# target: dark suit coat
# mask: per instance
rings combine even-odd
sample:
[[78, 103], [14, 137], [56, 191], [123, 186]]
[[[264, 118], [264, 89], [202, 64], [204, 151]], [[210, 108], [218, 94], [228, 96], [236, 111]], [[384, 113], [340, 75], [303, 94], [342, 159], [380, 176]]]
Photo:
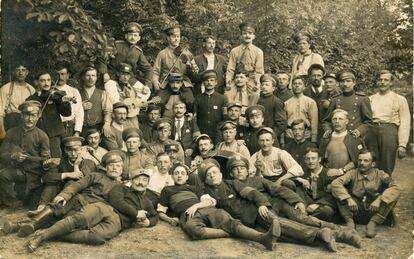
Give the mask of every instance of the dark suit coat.
[[[225, 76], [227, 68], [227, 63], [228, 63], [227, 59], [223, 56], [218, 54], [215, 54], [214, 67], [214, 69], [217, 73], [217, 84], [216, 91], [217, 91], [222, 94], [224, 93], [225, 83]], [[207, 68], [207, 60], [204, 55], [205, 54], [196, 55], [194, 59], [199, 68], [200, 73], [206, 70]], [[195, 83], [194, 90], [194, 95], [199, 95], [201, 92], [200, 88], [202, 82], [199, 76], [200, 75], [195, 75], [193, 79], [194, 85]]]
[[[184, 150], [188, 149], [193, 147], [193, 140], [194, 134], [195, 132], [199, 132], [199, 127], [198, 129], [196, 118], [193, 118], [191, 122], [190, 121], [189, 122], [187, 117], [184, 117], [184, 122], [181, 128], [181, 141], [179, 141], [182, 145]], [[176, 133], [177, 128], [176, 130], [175, 120], [173, 120], [173, 124], [172, 131], [170, 138], [174, 140]]]

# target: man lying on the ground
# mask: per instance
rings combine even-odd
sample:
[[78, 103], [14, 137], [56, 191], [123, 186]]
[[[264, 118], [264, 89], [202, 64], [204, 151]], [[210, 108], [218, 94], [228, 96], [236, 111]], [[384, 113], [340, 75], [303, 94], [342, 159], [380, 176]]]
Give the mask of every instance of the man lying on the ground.
[[[273, 250], [273, 244], [280, 235], [280, 226], [277, 220], [274, 220], [267, 233], [262, 233], [243, 225], [240, 221], [233, 218], [224, 210], [215, 208], [215, 200], [208, 195], [203, 195], [201, 190], [194, 186], [187, 184], [189, 169], [186, 165], [178, 163], [173, 166], [171, 171], [175, 184], [174, 186], [166, 186], [162, 191], [158, 208], [160, 219], [174, 226], [181, 224], [184, 231], [193, 239], [207, 239], [227, 237], [232, 236], [261, 243], [269, 250]], [[172, 210], [173, 214], [179, 217], [179, 219], [169, 217], [166, 213], [168, 209]]]
[[277, 185], [273, 182], [259, 176], [253, 176], [249, 177], [249, 161], [245, 158], [239, 155], [236, 155], [228, 160], [227, 165], [227, 171], [230, 172], [231, 177], [238, 180], [248, 186], [260, 191], [260, 193], [267, 197], [272, 206], [273, 211], [278, 215], [306, 225], [323, 229], [324, 228], [330, 228], [334, 232], [336, 241], [347, 243], [359, 248], [361, 247], [361, 239], [356, 232], [343, 229], [339, 226], [335, 224], [321, 220], [315, 217], [307, 215], [304, 202], [298, 194], [286, 187]]
[[282, 217], [278, 217], [272, 209], [271, 205], [267, 198], [257, 190], [244, 184], [238, 180], [223, 180], [223, 176], [221, 172], [219, 163], [213, 159], [207, 159], [202, 162], [199, 167], [198, 175], [205, 184], [204, 192], [209, 195], [217, 201], [216, 207], [224, 209], [233, 217], [241, 220], [242, 223], [250, 227], [257, 225], [268, 229], [270, 224], [275, 220], [279, 220], [281, 227], [281, 238], [290, 241], [295, 241], [309, 245], [313, 245], [318, 240], [323, 242], [329, 250], [335, 252], [337, 249], [334, 234], [330, 228], [317, 228], [305, 225]]
[[397, 202], [401, 192], [400, 188], [394, 181], [389, 174], [375, 167], [375, 156], [372, 151], [362, 150], [358, 157], [358, 168], [350, 171], [332, 182], [332, 193], [338, 200], [339, 211], [345, 221], [347, 226], [351, 228], [355, 228], [354, 218], [359, 222], [364, 223], [368, 222], [366, 229], [366, 236], [372, 238], [376, 236], [376, 225], [381, 224], [385, 221], [392, 211]]

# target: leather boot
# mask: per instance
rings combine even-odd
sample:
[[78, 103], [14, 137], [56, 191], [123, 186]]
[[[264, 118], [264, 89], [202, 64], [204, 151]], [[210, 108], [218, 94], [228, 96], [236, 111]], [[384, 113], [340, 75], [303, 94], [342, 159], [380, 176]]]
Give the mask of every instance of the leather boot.
[[355, 230], [341, 229], [336, 231], [335, 232], [335, 237], [336, 241], [349, 244], [357, 248], [361, 248], [362, 246], [362, 239]]
[[63, 241], [74, 243], [81, 243], [93, 245], [101, 245], [105, 243], [105, 239], [98, 234], [91, 232], [88, 230], [77, 230], [62, 236], [59, 239]]
[[203, 227], [203, 232], [205, 232], [201, 235], [200, 239], [210, 239], [219, 238], [230, 237], [230, 234], [227, 232], [221, 229], [209, 228], [205, 227], [204, 229]]
[[248, 240], [258, 242], [265, 246], [268, 250], [272, 251], [274, 247], [273, 247], [275, 242], [276, 242], [278, 237], [280, 237], [281, 231], [280, 224], [278, 220], [274, 219], [268, 231], [269, 232], [263, 233], [259, 232], [240, 223], [235, 225], [234, 233], [233, 234], [237, 237]]
[[51, 227], [47, 229], [35, 232], [35, 234], [33, 238], [29, 240], [28, 244], [28, 248], [30, 252], [34, 252], [43, 242], [54, 238], [69, 232], [71, 230], [71, 226], [68, 224], [63, 220], [58, 222]]
[[2, 230], [4, 234], [8, 235], [9, 234], [17, 232], [20, 228], [20, 224], [16, 222], [14, 222], [6, 221], [3, 226], [3, 230]]
[[27, 236], [31, 234], [35, 231], [40, 228], [41, 225], [49, 220], [54, 216], [53, 211], [49, 208], [51, 207], [46, 207], [41, 211], [37, 214], [37, 215], [33, 217], [31, 222], [30, 223], [26, 223], [21, 225], [18, 234], [19, 237], [23, 237]]
[[366, 227], [366, 236], [369, 238], [374, 238], [376, 235], [377, 234], [376, 229], [376, 222], [375, 222], [371, 220], [371, 222], [370, 220]]
[[327, 244], [327, 248], [331, 251], [336, 253], [337, 249], [335, 238], [333, 232], [328, 228], [322, 228], [319, 232], [318, 230], [317, 237], [321, 240]]

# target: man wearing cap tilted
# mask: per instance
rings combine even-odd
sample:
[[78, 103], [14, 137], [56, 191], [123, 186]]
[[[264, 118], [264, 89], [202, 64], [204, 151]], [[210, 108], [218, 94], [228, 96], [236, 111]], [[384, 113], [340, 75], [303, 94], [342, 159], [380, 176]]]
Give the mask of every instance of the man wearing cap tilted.
[[289, 99], [285, 103], [285, 109], [287, 113], [288, 127], [285, 132], [285, 142], [286, 144], [293, 140], [293, 134], [291, 128], [292, 122], [298, 119], [303, 119], [310, 130], [305, 131], [306, 138], [310, 138], [311, 142], [316, 143], [318, 134], [318, 110], [317, 103], [311, 98], [302, 94], [305, 87], [305, 79], [302, 75], [302, 77], [294, 77], [292, 81], [292, 91], [294, 95]]
[[124, 170], [123, 179], [130, 179], [132, 171], [139, 169], [152, 169], [155, 164], [155, 157], [145, 150], [143, 148], [144, 141], [142, 138], [142, 134], [139, 129], [135, 128], [127, 128], [122, 133], [122, 138], [125, 143], [126, 147], [126, 155], [124, 163]]
[[192, 91], [190, 88], [183, 87], [183, 75], [179, 73], [171, 72], [168, 78], [168, 86], [167, 86], [156, 94], [161, 98], [160, 104], [164, 107], [163, 113], [163, 117], [174, 118], [174, 105], [179, 102], [185, 103], [187, 107], [189, 112], [191, 112], [195, 101]]
[[[361, 247], [361, 238], [356, 234], [349, 231], [342, 231], [338, 225], [320, 220], [314, 217], [307, 215], [304, 202], [300, 196], [292, 190], [283, 186], [279, 186], [272, 182], [264, 178], [257, 175], [253, 176], [249, 176], [249, 161], [241, 156], [237, 155], [227, 160], [227, 170], [232, 178], [240, 181], [248, 186], [260, 191], [272, 203], [272, 208], [277, 215], [301, 223], [305, 225], [323, 229], [324, 228], [329, 228], [334, 231], [337, 241], [348, 243], [357, 247]], [[292, 222], [287, 221], [282, 224], [285, 224], [298, 227], [298, 231], [291, 234], [297, 239], [303, 238], [303, 231], [306, 231], [307, 227], [300, 226], [296, 224], [288, 224]]]
[[[248, 127], [244, 128], [244, 132], [243, 137], [245, 141], [246, 145], [249, 150], [250, 154], [253, 154], [257, 152], [260, 148], [258, 141], [257, 136], [258, 131], [264, 126], [264, 117], [265, 111], [263, 106], [261, 105], [257, 105], [253, 106], [250, 106], [246, 111], [246, 117], [249, 123]], [[276, 147], [280, 146], [279, 145], [277, 138], [276, 138], [273, 144]]]
[[[180, 27], [178, 25], [174, 25], [169, 27], [165, 31], [166, 37], [167, 35], [168, 46], [159, 52], [154, 63], [153, 69], [154, 73], [152, 80], [153, 85], [155, 92], [166, 87], [167, 81], [165, 78], [168, 78], [170, 72], [176, 69], [183, 77], [183, 87], [192, 87], [192, 84], [189, 78], [190, 73], [198, 72], [198, 68], [195, 62], [189, 62], [194, 60], [194, 59], [188, 49], [183, 49], [180, 47], [181, 31]], [[184, 57], [188, 57], [187, 62], [183, 62]]]
[[242, 70], [242, 68], [237, 68], [239, 69], [235, 71], [234, 76], [234, 86], [229, 90], [225, 90], [224, 94], [228, 99], [229, 100], [235, 101], [243, 105], [243, 110], [242, 108], [243, 113], [243, 115], [245, 110], [248, 106], [255, 105], [256, 105], [259, 98], [259, 92], [249, 92], [248, 89], [248, 82], [249, 78], [247, 77], [248, 73], [246, 70]]
[[244, 22], [239, 25], [239, 28], [241, 32], [241, 36], [242, 44], [232, 49], [230, 53], [226, 76], [226, 83], [227, 91], [234, 87], [234, 83], [232, 81], [234, 78], [235, 71], [241, 69], [247, 71], [247, 76], [249, 79], [247, 85], [248, 93], [258, 93], [259, 89], [260, 81], [260, 77], [264, 72], [264, 66], [263, 51], [252, 43], [255, 38], [255, 29], [251, 23]]
[[286, 112], [284, 109], [284, 103], [277, 97], [273, 94], [276, 88], [276, 81], [272, 74], [265, 74], [260, 77], [261, 88], [260, 93], [260, 97], [257, 103], [258, 105], [262, 105], [265, 109], [264, 117], [264, 121], [263, 123], [265, 126], [273, 128], [273, 129], [278, 137], [284, 132], [287, 126], [287, 117]]
[[324, 67], [324, 63], [323, 59], [319, 54], [312, 52], [311, 47], [311, 36], [307, 31], [298, 32], [294, 37], [294, 40], [297, 45], [299, 52], [299, 54], [294, 57], [292, 64], [291, 78], [298, 76], [304, 76], [308, 75], [308, 71], [309, 67], [313, 64], [318, 64]]
[[213, 159], [203, 160], [199, 167], [198, 175], [205, 184], [204, 193], [216, 200], [216, 207], [226, 210], [233, 218], [238, 219], [244, 224], [250, 227], [260, 226], [266, 229], [277, 226], [278, 230], [275, 236], [280, 236], [282, 239], [298, 241], [307, 244], [313, 244], [318, 240], [323, 242], [331, 252], [337, 250], [334, 234], [330, 229], [326, 228], [321, 229], [308, 226], [302, 224], [276, 215], [267, 197], [257, 190], [236, 179], [228, 180], [223, 180], [223, 175], [221, 171], [219, 163]]
[[102, 165], [106, 168], [106, 172], [100, 172], [92, 173], [75, 182], [69, 184], [54, 198], [53, 202], [49, 204], [33, 218], [30, 223], [21, 224], [19, 232], [23, 235], [29, 235], [56, 216], [58, 218], [65, 217], [47, 229], [34, 236], [28, 243], [29, 250], [33, 252], [45, 241], [57, 238], [61, 240], [77, 243], [82, 243], [98, 245], [113, 237], [118, 234], [121, 229], [121, 221], [119, 215], [106, 203], [109, 193], [113, 187], [122, 182], [123, 164], [125, 156], [122, 151], [114, 150], [108, 152], [102, 159]]
[[125, 143], [122, 138], [122, 133], [125, 129], [130, 128], [138, 128], [137, 118], [128, 118], [128, 107], [125, 103], [121, 102], [116, 102], [118, 103], [113, 104], [112, 120], [111, 125], [111, 132], [110, 136], [104, 136], [102, 140], [102, 146], [109, 150], [113, 150], [117, 149], [121, 150], [126, 151], [126, 147]]
[[196, 97], [194, 112], [196, 113], [198, 126], [202, 134], [208, 134], [215, 144], [216, 138], [215, 134], [217, 127], [218, 123], [224, 119], [224, 115], [226, 112], [226, 107], [228, 100], [225, 96], [215, 91], [217, 84], [217, 72], [214, 70], [207, 70], [202, 73], [201, 77], [205, 87], [205, 92], [200, 95]]
[[367, 145], [371, 146], [376, 153], [377, 157], [377, 167], [391, 175], [394, 169], [397, 153], [398, 151], [398, 157], [401, 158], [406, 156], [406, 147], [408, 142], [410, 129], [410, 116], [409, 107], [406, 98], [398, 94], [391, 90], [394, 82], [394, 75], [388, 70], [381, 70], [377, 80], [378, 93], [370, 96], [371, 105], [373, 114], [373, 120], [372, 135], [369, 136], [367, 140]]
[[295, 185], [291, 178], [302, 176], [304, 173], [301, 167], [288, 152], [273, 146], [275, 135], [274, 131], [270, 128], [264, 127], [257, 131], [257, 140], [260, 147], [260, 150], [253, 154], [251, 158], [250, 163], [256, 167], [249, 169], [255, 174], [261, 175], [265, 178], [275, 182], [279, 185], [283, 185], [295, 190]]
[[153, 142], [148, 144], [148, 152], [152, 154], [152, 155], [156, 157], [159, 153], [165, 152], [165, 144], [171, 144], [169, 143], [178, 144], [179, 149], [177, 157], [179, 161], [184, 162], [184, 152], [182, 146], [176, 141], [170, 138], [172, 130], [172, 123], [173, 123], [170, 119], [166, 118], [160, 118], [154, 125], [154, 129], [157, 133], [157, 140]]
[[240, 143], [240, 141], [237, 141], [236, 137], [237, 133], [237, 124], [234, 122], [229, 120], [221, 123], [220, 128], [223, 141], [217, 144], [216, 150], [225, 150], [234, 152], [239, 154], [243, 156], [243, 157], [250, 158], [250, 153], [244, 143]]
[[[262, 233], [255, 230], [244, 225], [238, 220], [232, 218], [225, 210], [215, 208], [216, 201], [208, 195], [203, 194], [202, 189], [196, 187], [187, 183], [189, 176], [189, 168], [182, 164], [175, 164], [171, 170], [175, 185], [166, 187], [163, 190], [160, 197], [160, 202], [157, 209], [161, 220], [165, 221], [174, 226], [180, 224], [184, 232], [194, 240], [220, 238], [232, 236], [261, 243], [269, 250], [273, 250], [273, 245], [279, 235], [280, 228], [276, 220], [267, 233]], [[172, 211], [173, 217], [166, 215], [167, 211]]]
[[82, 99], [82, 103], [85, 115], [84, 116], [83, 130], [81, 135], [84, 136], [89, 129], [102, 129], [105, 136], [109, 136], [111, 132], [110, 128], [112, 108], [112, 104], [106, 91], [100, 89], [96, 87], [97, 77], [97, 69], [93, 65], [89, 65], [84, 68], [81, 74], [82, 82], [82, 89], [81, 87], [80, 92]]
[[146, 196], [147, 189], [151, 175], [148, 169], [138, 169], [131, 172], [131, 186], [129, 187], [122, 184], [115, 185], [110, 192], [108, 200], [110, 205], [115, 208], [116, 213], [120, 216], [121, 222], [122, 230], [132, 227], [152, 227], [158, 223], [158, 214], [152, 203]]
[[125, 40], [119, 40], [115, 41], [116, 54], [114, 58], [110, 60], [108, 67], [104, 65], [100, 67], [99, 71], [102, 73], [106, 73], [104, 76], [106, 82], [110, 78], [115, 78], [115, 74], [118, 68], [121, 63], [125, 63], [129, 64], [132, 68], [130, 81], [129, 81], [132, 86], [138, 81], [146, 86], [151, 88], [151, 83], [153, 71], [151, 65], [148, 61], [143, 52], [141, 48], [137, 45], [141, 38], [142, 28], [138, 23], [134, 22], [129, 22], [125, 28]]
[[65, 134], [65, 128], [61, 118], [61, 116], [71, 116], [72, 112], [71, 104], [66, 97], [66, 93], [55, 92], [55, 89], [52, 88], [52, 80], [51, 73], [45, 71], [41, 71], [38, 76], [38, 91], [26, 99], [39, 101], [42, 104], [41, 115], [37, 123], [38, 127], [48, 134], [49, 139], [51, 156], [56, 158], [61, 157], [61, 140]]
[[365, 137], [369, 131], [372, 123], [372, 113], [370, 101], [368, 97], [364, 93], [355, 91], [356, 80], [356, 76], [354, 71], [350, 69], [345, 69], [340, 73], [339, 80], [342, 92], [343, 93], [333, 98], [331, 102], [325, 117], [323, 120], [324, 137], [328, 136], [332, 131], [332, 126], [331, 122], [332, 114], [335, 109], [342, 109], [348, 112], [349, 116], [349, 120], [348, 129], [351, 130], [352, 134], [357, 137]]
[[17, 198], [12, 183], [21, 182], [25, 183], [24, 199], [29, 198], [35, 204], [31, 204], [32, 207], [36, 207], [37, 200], [32, 192], [41, 187], [42, 162], [50, 158], [49, 139], [45, 132], [36, 127], [37, 122], [41, 114], [41, 104], [36, 101], [26, 101], [18, 106], [21, 115], [22, 125], [13, 128], [7, 131], [6, 135], [0, 147], [0, 159], [5, 167], [0, 172], [0, 197], [5, 205], [11, 207], [17, 207], [22, 204]]
[[14, 80], [0, 87], [0, 139], [3, 139], [8, 129], [21, 125], [21, 119], [20, 112], [18, 106], [24, 102], [26, 98], [35, 93], [35, 89], [29, 84], [25, 81], [27, 76], [29, 72], [27, 65], [21, 63], [17, 63], [13, 74], [14, 76]]

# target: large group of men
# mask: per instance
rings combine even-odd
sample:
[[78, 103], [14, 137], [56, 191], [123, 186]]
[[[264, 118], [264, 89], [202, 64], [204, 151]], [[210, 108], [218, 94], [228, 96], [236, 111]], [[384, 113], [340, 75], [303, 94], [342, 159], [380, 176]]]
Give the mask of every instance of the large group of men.
[[[0, 88], [0, 204], [7, 213], [23, 207], [30, 209], [25, 217], [8, 219], [1, 230], [7, 234], [16, 233], [21, 237], [30, 236], [27, 247], [32, 252], [49, 240], [57, 239], [72, 242], [99, 245], [114, 237], [124, 229], [152, 227], [161, 220], [180, 227], [192, 239], [234, 237], [258, 242], [271, 251], [278, 240], [309, 245], [319, 244], [334, 252], [338, 250], [335, 242], [343, 242], [358, 248], [364, 245], [361, 236], [355, 229], [355, 223], [367, 224], [365, 236], [375, 238], [377, 224], [395, 225], [393, 209], [402, 190], [392, 177], [397, 157], [404, 157], [409, 143], [412, 101], [392, 91], [394, 76], [390, 70], [379, 71], [376, 87], [378, 92], [370, 96], [356, 90], [357, 75], [351, 68], [333, 72], [326, 71], [322, 57], [311, 50], [311, 35], [301, 31], [294, 37], [299, 53], [293, 59], [291, 71], [279, 71], [275, 74], [265, 73], [263, 51], [253, 44], [256, 29], [249, 23], [240, 24], [240, 45], [232, 49], [228, 58], [215, 53], [216, 37], [207, 35], [202, 42], [204, 52], [194, 57], [186, 46], [180, 46], [181, 28], [174, 25], [165, 30], [168, 46], [159, 53], [151, 66], [138, 44], [143, 28], [133, 21], [125, 26], [125, 40], [115, 42], [117, 54], [108, 63], [88, 64], [80, 73], [80, 83], [75, 86], [68, 85], [72, 72], [70, 64], [60, 64], [51, 71], [42, 71], [36, 76], [35, 87], [26, 82], [29, 67], [16, 63], [14, 80]], [[98, 85], [98, 77], [103, 78], [103, 85]]]

